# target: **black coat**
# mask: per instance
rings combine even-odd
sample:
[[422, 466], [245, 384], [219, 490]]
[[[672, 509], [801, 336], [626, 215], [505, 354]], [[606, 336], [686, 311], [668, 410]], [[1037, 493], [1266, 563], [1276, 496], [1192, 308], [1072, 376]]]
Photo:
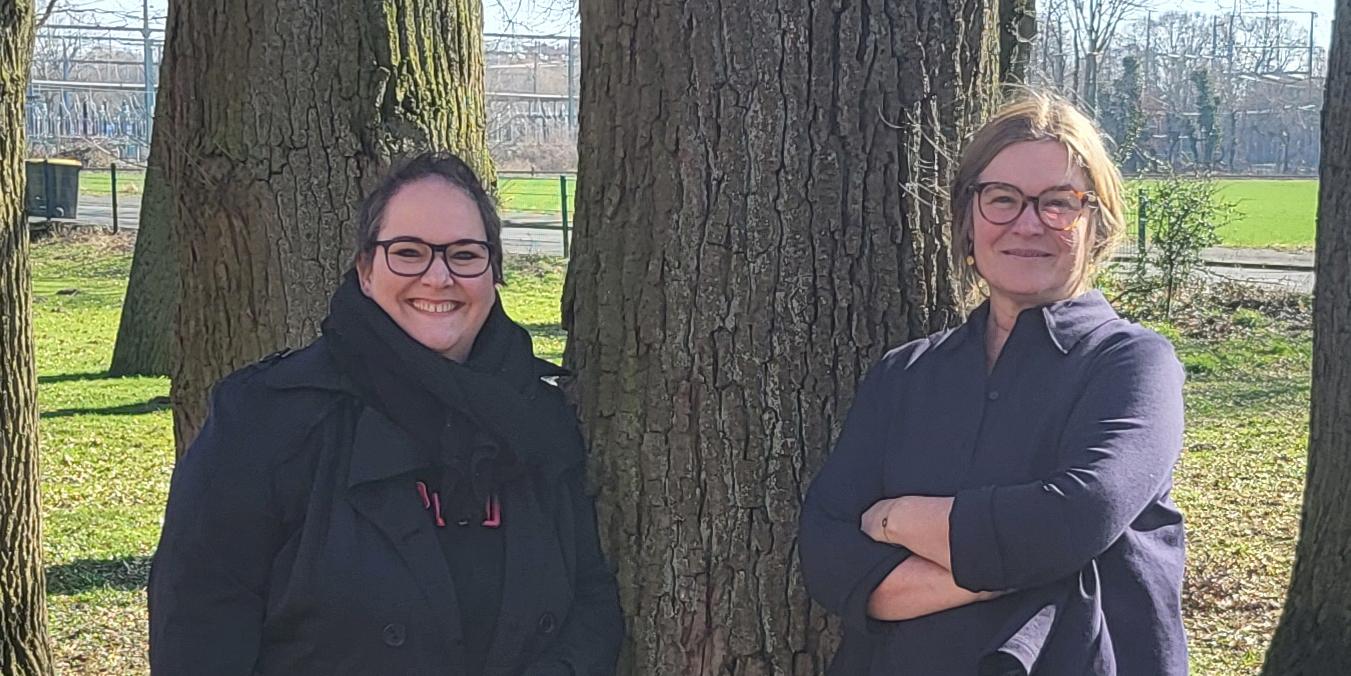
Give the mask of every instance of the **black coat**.
[[[461, 622], [452, 581], [434, 526], [417, 495], [412, 474], [427, 465], [404, 432], [383, 415], [363, 405], [322, 339], [304, 350], [253, 365], [224, 379], [214, 390], [206, 425], [174, 472], [160, 546], [154, 558], [149, 587], [151, 669], [155, 675], [457, 675], [465, 672]], [[584, 450], [575, 420], [560, 391], [544, 380], [562, 371], [536, 359], [510, 382], [538, 414], [520, 423], [550, 442], [558, 454], [500, 489], [505, 562], [502, 602], [484, 676], [567, 674], [586, 676], [613, 674], [624, 629], [614, 578], [599, 546], [592, 500], [584, 488]]]

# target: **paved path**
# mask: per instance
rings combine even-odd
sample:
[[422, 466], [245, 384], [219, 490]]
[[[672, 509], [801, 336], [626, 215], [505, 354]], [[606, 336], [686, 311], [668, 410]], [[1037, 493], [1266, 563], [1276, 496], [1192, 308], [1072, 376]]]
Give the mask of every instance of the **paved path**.
[[[1247, 249], [1216, 247], [1204, 251], [1208, 274], [1217, 277], [1307, 292], [1313, 289], [1313, 254], [1309, 252], [1289, 252], [1260, 249]], [[510, 213], [504, 215], [503, 244], [508, 253], [519, 254], [524, 253], [562, 255], [562, 234], [559, 219], [550, 215]], [[78, 212], [80, 222], [110, 228], [112, 224], [111, 197], [81, 194]], [[118, 218], [120, 228], [134, 230], [139, 227], [140, 195], [119, 195]], [[530, 226], [540, 226], [553, 229], [535, 229]]]

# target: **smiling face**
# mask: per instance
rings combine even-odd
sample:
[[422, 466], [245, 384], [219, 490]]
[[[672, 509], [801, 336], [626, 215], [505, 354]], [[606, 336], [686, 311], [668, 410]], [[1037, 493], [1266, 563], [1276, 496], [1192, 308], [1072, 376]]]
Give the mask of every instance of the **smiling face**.
[[[985, 281], [993, 302], [1008, 302], [1021, 307], [1032, 307], [1069, 298], [1080, 290], [1093, 232], [1088, 223], [1091, 211], [1086, 208], [1070, 229], [1059, 231], [1046, 227], [1031, 204], [1012, 222], [1002, 225], [991, 223], [972, 202], [970, 211], [975, 268]], [[1065, 145], [1056, 141], [1017, 142], [1001, 150], [979, 175], [979, 183], [996, 182], [1015, 186], [1027, 196], [1036, 196], [1049, 189], [1069, 187], [1077, 191], [1093, 190], [1090, 182]]]
[[[429, 268], [421, 276], [407, 277], [395, 274], [388, 266], [385, 247], [378, 246], [358, 261], [357, 267], [362, 291], [375, 302], [414, 340], [452, 360], [464, 362], [497, 297], [492, 271], [470, 278], [452, 276], [440, 253], [434, 256]], [[465, 240], [487, 240], [485, 227], [476, 203], [465, 191], [438, 177], [427, 177], [408, 184], [397, 191], [385, 206], [378, 237], [382, 242], [408, 236], [436, 245]]]

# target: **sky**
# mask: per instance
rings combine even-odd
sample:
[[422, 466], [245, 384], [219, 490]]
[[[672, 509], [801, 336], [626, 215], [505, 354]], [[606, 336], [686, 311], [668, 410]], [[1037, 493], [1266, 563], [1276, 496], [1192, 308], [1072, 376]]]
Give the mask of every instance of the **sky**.
[[[492, 33], [511, 32], [545, 34], [575, 34], [577, 30], [576, 13], [562, 8], [574, 4], [576, 0], [485, 0], [485, 31]], [[1320, 45], [1326, 46], [1329, 40], [1335, 0], [1147, 0], [1155, 9], [1174, 9], [1210, 13], [1227, 13], [1236, 9], [1243, 11], [1258, 11], [1268, 8], [1284, 11], [1311, 11], [1317, 14], [1315, 21], [1315, 36]], [[62, 0], [96, 12], [100, 23], [109, 24], [128, 22], [139, 24], [144, 4], [148, 4], [150, 14], [161, 26], [166, 0]]]

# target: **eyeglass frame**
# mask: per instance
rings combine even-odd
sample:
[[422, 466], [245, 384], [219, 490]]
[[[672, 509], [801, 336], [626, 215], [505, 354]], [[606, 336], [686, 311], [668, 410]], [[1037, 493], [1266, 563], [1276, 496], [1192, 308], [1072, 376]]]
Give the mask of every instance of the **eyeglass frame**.
[[[369, 244], [372, 250], [383, 246], [385, 253], [386, 266], [392, 274], [407, 278], [413, 278], [420, 277], [428, 272], [438, 257], [438, 252], [449, 274], [458, 279], [472, 279], [480, 277], [492, 268], [492, 263], [495, 252], [493, 244], [488, 241], [469, 238], [465, 238], [442, 244], [433, 244], [419, 238], [410, 236], [401, 236], [385, 240], [374, 240]], [[425, 245], [431, 249], [431, 255], [426, 266], [423, 270], [417, 273], [403, 273], [395, 270], [389, 260], [389, 247], [394, 244], [410, 242]], [[475, 274], [467, 275], [455, 272], [448, 259], [448, 251], [451, 246], [474, 244], [482, 245], [488, 253], [486, 262], [483, 270]]]
[[[994, 225], [1003, 226], [1013, 223], [1024, 213], [1029, 203], [1034, 204], [1034, 210], [1040, 223], [1049, 229], [1064, 233], [1075, 228], [1083, 212], [1097, 206], [1097, 195], [1093, 190], [1080, 191], [1068, 186], [1049, 188], [1034, 196], [1029, 196], [1017, 186], [1003, 181], [986, 181], [973, 184], [968, 189], [975, 200], [977, 209], [981, 216]], [[981, 192], [990, 185], [1002, 185], [1013, 189], [1023, 196], [1023, 200], [1017, 213], [1011, 218], [1002, 222], [992, 219], [985, 214], [984, 207], [979, 198]], [[1080, 211], [1067, 227], [1058, 227], [1048, 224], [1041, 211], [1040, 199], [1049, 192], [1068, 192], [1074, 194], [1080, 201]]]

